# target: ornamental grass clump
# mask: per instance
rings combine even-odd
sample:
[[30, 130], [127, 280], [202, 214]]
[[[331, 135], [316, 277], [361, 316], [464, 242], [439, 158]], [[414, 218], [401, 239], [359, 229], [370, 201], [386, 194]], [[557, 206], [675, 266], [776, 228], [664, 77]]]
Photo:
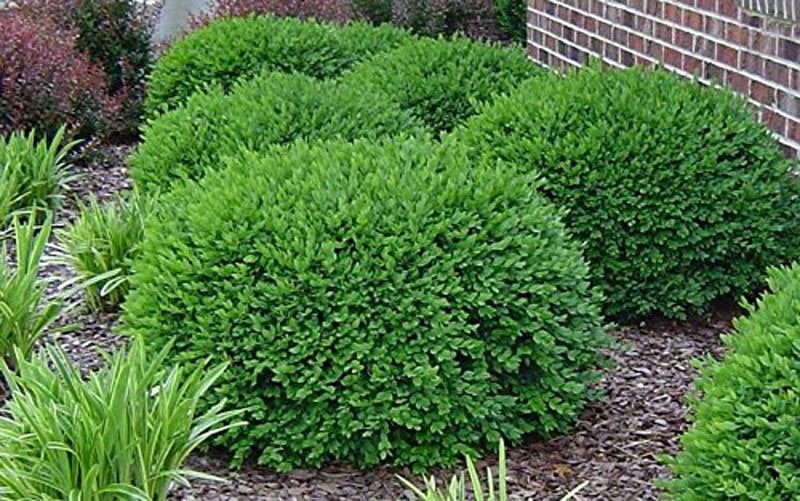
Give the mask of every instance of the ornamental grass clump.
[[44, 137], [40, 138], [35, 130], [28, 133], [13, 132], [6, 137], [0, 136], [0, 226], [5, 226], [10, 220], [14, 213], [21, 211], [54, 210], [60, 205], [62, 194], [74, 176], [69, 173], [68, 155], [79, 142], [70, 142], [65, 139], [66, 128], [62, 126], [50, 140]]
[[523, 81], [544, 72], [531, 63], [522, 51], [480, 42], [475, 42], [463, 37], [455, 37], [451, 39], [432, 39], [424, 38], [408, 42], [393, 50], [378, 55], [358, 65], [344, 77], [345, 81], [366, 89], [373, 89], [388, 95], [403, 108], [410, 111], [436, 133], [448, 131], [479, 111], [481, 107], [491, 102], [500, 94], [508, 93]]
[[[51, 234], [52, 217], [48, 214], [39, 228], [34, 217], [27, 217], [25, 224], [15, 217], [12, 226], [13, 242], [8, 242], [4, 237], [0, 245], [0, 361], [5, 361], [10, 367], [15, 367], [23, 360], [30, 356], [36, 343], [57, 319], [61, 313], [63, 306], [62, 299], [49, 299], [45, 296], [48, 282], [38, 277], [45, 247]], [[8, 243], [13, 243], [13, 263], [9, 254]]]
[[226, 95], [220, 88], [192, 96], [185, 106], [163, 114], [144, 128], [144, 140], [129, 160], [131, 174], [138, 188], [148, 192], [160, 189], [166, 191], [177, 181], [184, 179], [199, 179], [210, 170], [219, 170], [222, 156], [233, 154], [243, 147], [256, 151], [265, 151], [274, 146], [290, 143], [298, 139], [313, 140], [339, 139], [350, 140], [361, 138], [376, 139], [384, 136], [423, 131], [422, 124], [408, 112], [400, 109], [386, 95], [346, 84], [319, 80], [300, 74], [267, 73], [237, 84]]
[[756, 121], [745, 102], [726, 91], [706, 87], [660, 70], [637, 69], [605, 71], [590, 67], [564, 78], [556, 76], [531, 80], [484, 111], [455, 133], [453, 139], [470, 147], [475, 157], [501, 162], [522, 172], [538, 172], [542, 177], [542, 194], [567, 209], [566, 223], [578, 240], [586, 242], [585, 252], [595, 283], [604, 290], [607, 314], [626, 319], [656, 313], [679, 318], [705, 308], [719, 296], [748, 294], [763, 279], [765, 268], [800, 255], [800, 184], [789, 175], [790, 165], [766, 127]]
[[392, 48], [412, 38], [406, 31], [386, 25], [378, 27], [357, 23], [343, 27], [310, 21], [269, 17], [224, 18], [192, 33], [178, 42], [157, 61], [148, 83], [147, 111], [151, 117], [181, 105], [194, 93], [216, 84], [226, 90], [239, 79], [247, 79], [268, 70], [290, 73], [301, 73], [317, 78], [335, 78], [359, 61]]
[[261, 463], [280, 470], [344, 461], [365, 467], [383, 463], [422, 466], [452, 464], [464, 455], [495, 446], [501, 437], [516, 443], [526, 434], [545, 436], [567, 430], [596, 393], [590, 388], [598, 374], [598, 348], [606, 344], [596, 291], [591, 288], [579, 244], [568, 237], [557, 210], [537, 194], [537, 180], [492, 163], [474, 164], [459, 147], [444, 149], [420, 138], [379, 141], [334, 142], [313, 146], [303, 143], [267, 153], [244, 153], [227, 160], [225, 168], [169, 194], [150, 222], [132, 278], [132, 289], [124, 305], [123, 330], [143, 336], [155, 349], [174, 342], [171, 360], [190, 365], [205, 358], [230, 361], [230, 369], [212, 390], [209, 403], [228, 397], [234, 406], [252, 407], [249, 426], [231, 430], [219, 440], [239, 461], [254, 455]]
[[681, 438], [682, 451], [669, 463], [675, 478], [667, 484], [671, 499], [688, 500], [757, 499], [784, 500], [800, 498], [800, 263], [788, 268], [771, 270], [769, 274], [770, 290], [754, 306], [748, 307], [748, 314], [735, 322], [735, 332], [724, 339], [728, 352], [721, 361], [707, 358], [701, 366], [701, 376], [697, 384], [699, 396], [691, 399], [693, 425]]
[[94, 311], [108, 311], [116, 309], [122, 302], [129, 288], [128, 282], [131, 264], [144, 237], [145, 220], [156, 209], [156, 196], [150, 197], [133, 192], [102, 205], [95, 197], [91, 197], [88, 204], [79, 206], [79, 217], [65, 229], [57, 234], [61, 250], [58, 260], [77, 272], [77, 282], [85, 295], [87, 308]]
[[11, 396], [0, 413], [0, 497], [10, 500], [52, 499], [89, 500], [116, 499], [165, 500], [171, 483], [186, 484], [191, 477], [214, 478], [183, 468], [182, 464], [191, 452], [212, 436], [243, 424], [236, 420], [242, 411], [224, 410], [224, 401], [202, 412], [197, 410], [200, 399], [221, 377], [225, 366], [212, 366], [202, 363], [191, 368], [163, 366], [167, 351], [146, 352], [141, 342], [135, 339], [130, 347], [107, 357], [107, 366], [83, 379], [78, 368], [71, 363], [61, 348], [52, 345], [29, 361], [21, 361], [15, 369], [3, 365], [3, 374], [11, 390]]

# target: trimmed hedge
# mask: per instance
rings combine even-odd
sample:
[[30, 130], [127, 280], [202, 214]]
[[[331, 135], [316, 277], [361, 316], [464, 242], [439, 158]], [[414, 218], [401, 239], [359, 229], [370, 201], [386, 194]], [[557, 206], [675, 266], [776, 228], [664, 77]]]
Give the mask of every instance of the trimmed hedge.
[[800, 255], [797, 229], [800, 225], [800, 184], [789, 181], [789, 164], [764, 126], [757, 122], [744, 102], [727, 92], [710, 89], [659, 70], [601, 71], [592, 67], [566, 78], [533, 79], [470, 122], [454, 136], [472, 147], [476, 155], [505, 161], [523, 171], [539, 171], [544, 179], [544, 194], [570, 211], [565, 222], [577, 238], [586, 242], [586, 256], [592, 267], [595, 283], [603, 287], [607, 314], [627, 319], [657, 312], [674, 318], [705, 308], [715, 297], [746, 294], [763, 278], [765, 268]]
[[741, 499], [784, 500], [800, 498], [800, 356], [800, 263], [789, 268], [770, 271], [770, 293], [764, 295], [755, 307], [749, 307], [749, 317], [737, 319], [735, 333], [724, 340], [730, 351], [721, 362], [707, 360], [697, 387], [704, 397], [692, 401], [695, 424], [681, 439], [683, 450], [670, 464], [676, 477], [668, 485], [673, 498], [684, 500]]
[[506, 93], [514, 89], [520, 82], [543, 72], [530, 62], [522, 51], [456, 37], [452, 39], [419, 39], [377, 56], [358, 65], [343, 79], [365, 88], [377, 89], [393, 97], [404, 108], [410, 110], [435, 132], [448, 131], [469, 117], [477, 113], [481, 105], [492, 101], [497, 94]]
[[303, 73], [318, 78], [336, 77], [357, 62], [380, 52], [388, 50], [413, 37], [408, 32], [388, 26], [375, 27], [358, 22], [344, 27], [288, 18], [262, 17], [222, 19], [192, 33], [178, 42], [157, 61], [148, 84], [147, 112], [151, 116], [184, 103], [190, 95], [210, 85], [221, 85], [226, 91], [237, 79], [250, 77], [266, 70]]
[[535, 181], [494, 165], [472, 165], [461, 149], [442, 149], [421, 139], [386, 142], [329, 143], [315, 148], [302, 143], [273, 155], [246, 154], [229, 161], [229, 167], [171, 193], [149, 227], [135, 270], [123, 320], [125, 329], [159, 347], [174, 340], [173, 358], [189, 363], [207, 359], [230, 361], [230, 369], [213, 391], [217, 398], [227, 398], [234, 407], [251, 407], [248, 427], [229, 431], [222, 442], [240, 461], [257, 451], [260, 463], [282, 470], [342, 460], [366, 467], [381, 462], [422, 466], [454, 463], [465, 453], [494, 448], [500, 436], [516, 442], [527, 433], [546, 435], [567, 430], [594, 393], [588, 387], [596, 378], [597, 348], [605, 343], [596, 292], [590, 288], [579, 245], [567, 237], [558, 211], [536, 194]]
[[391, 134], [422, 132], [423, 126], [407, 112], [402, 111], [385, 96], [344, 84], [317, 80], [301, 74], [266, 73], [250, 81], [241, 82], [226, 96], [221, 89], [192, 96], [186, 106], [165, 113], [144, 127], [143, 141], [138, 149], [129, 159], [131, 174], [138, 187], [149, 192], [167, 187], [182, 178], [198, 179], [208, 171], [218, 169], [221, 156], [235, 152], [243, 146], [255, 151], [263, 151], [274, 145], [289, 143], [297, 139], [340, 139], [375, 138]]

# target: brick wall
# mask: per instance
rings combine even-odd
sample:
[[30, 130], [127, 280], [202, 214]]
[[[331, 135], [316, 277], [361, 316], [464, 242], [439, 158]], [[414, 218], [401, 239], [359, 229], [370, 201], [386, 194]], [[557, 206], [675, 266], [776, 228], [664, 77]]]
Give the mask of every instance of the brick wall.
[[612, 66], [651, 65], [660, 62], [667, 68], [687, 77], [697, 77], [701, 82], [726, 85], [755, 103], [758, 116], [776, 133], [788, 155], [800, 157], [800, 23], [768, 18], [740, 8], [735, 0], [528, 0], [528, 50], [531, 58], [545, 65], [558, 68], [583, 65], [591, 58], [601, 58]]

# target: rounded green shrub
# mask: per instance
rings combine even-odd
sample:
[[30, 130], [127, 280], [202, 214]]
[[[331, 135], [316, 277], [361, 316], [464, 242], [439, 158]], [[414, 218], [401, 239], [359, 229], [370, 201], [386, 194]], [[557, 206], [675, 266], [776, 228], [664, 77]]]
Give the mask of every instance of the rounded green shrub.
[[694, 425], [681, 438], [683, 450], [670, 464], [675, 476], [668, 486], [673, 498], [683, 500], [750, 499], [777, 500], [800, 499], [800, 263], [791, 267], [770, 272], [771, 293], [765, 294], [755, 307], [749, 308], [749, 316], [737, 320], [734, 334], [724, 339], [729, 351], [721, 362], [707, 360], [697, 387], [703, 397], [692, 401]]
[[588, 387], [596, 378], [597, 348], [605, 343], [596, 291], [590, 287], [579, 244], [568, 238], [557, 210], [536, 193], [535, 180], [492, 164], [474, 165], [458, 147], [443, 150], [425, 140], [328, 142], [311, 148], [303, 142], [269, 155], [245, 153], [229, 159], [229, 167], [170, 193], [147, 231], [125, 306], [124, 329], [159, 347], [174, 340], [173, 358], [189, 363], [209, 358], [228, 361], [231, 368], [212, 391], [236, 407], [249, 407], [248, 427], [229, 431], [221, 442], [240, 460], [257, 452], [260, 462], [281, 470], [342, 460], [362, 466], [384, 463], [417, 465], [449, 464], [479, 449], [493, 449], [501, 436], [516, 442], [526, 433], [545, 435], [566, 430], [594, 394]]
[[343, 78], [366, 89], [377, 89], [391, 96], [404, 108], [410, 110], [434, 132], [448, 131], [469, 117], [477, 113], [481, 105], [492, 101], [496, 95], [511, 91], [522, 81], [543, 72], [529, 61], [522, 50], [505, 48], [498, 45], [476, 42], [460, 37], [449, 39], [418, 39], [402, 45], [396, 49], [378, 55], [358, 65]]
[[245, 147], [254, 151], [263, 151], [274, 145], [286, 144], [298, 139], [339, 139], [376, 138], [386, 135], [421, 132], [424, 127], [408, 112], [401, 110], [385, 96], [342, 83], [316, 80], [301, 74], [267, 73], [249, 81], [240, 82], [226, 95], [219, 89], [192, 96], [186, 105], [161, 115], [144, 127], [143, 142], [129, 160], [131, 175], [138, 186], [148, 192], [167, 187], [182, 178], [198, 179], [210, 170], [218, 169], [221, 157]]
[[799, 190], [788, 174], [790, 167], [767, 130], [753, 118], [744, 102], [728, 93], [686, 81], [662, 71], [645, 70], [603, 71], [593, 68], [565, 77], [531, 80], [472, 120], [453, 136], [471, 147], [475, 155], [503, 161], [523, 171], [537, 171], [544, 177], [543, 192], [552, 201], [568, 209], [567, 225], [578, 239], [586, 242], [585, 254], [592, 267], [595, 283], [603, 287], [607, 314], [624, 318], [660, 313], [674, 318], [705, 308], [715, 297], [748, 293], [763, 277], [763, 269], [798, 255]]
[[413, 37], [405, 31], [388, 26], [375, 27], [358, 22], [344, 27], [290, 18], [260, 17], [224, 18], [192, 33], [178, 42], [157, 61], [148, 83], [147, 109], [150, 116], [175, 107], [186, 101], [190, 95], [209, 85], [219, 85], [226, 89], [238, 79], [254, 76], [265, 70], [302, 73], [319, 78], [336, 77], [357, 62], [372, 55], [392, 48]]

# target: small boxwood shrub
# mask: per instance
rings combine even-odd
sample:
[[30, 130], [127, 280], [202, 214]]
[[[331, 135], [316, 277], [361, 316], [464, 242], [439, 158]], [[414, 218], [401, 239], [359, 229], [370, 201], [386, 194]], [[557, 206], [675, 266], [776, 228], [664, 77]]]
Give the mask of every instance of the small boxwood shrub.
[[218, 169], [221, 156], [234, 153], [243, 146], [256, 151], [263, 151], [274, 145], [286, 144], [298, 139], [340, 139], [376, 138], [384, 135], [419, 132], [424, 128], [411, 114], [400, 109], [386, 96], [349, 85], [317, 80], [301, 74], [266, 73], [250, 81], [241, 82], [226, 96], [220, 88], [205, 94], [195, 94], [184, 107], [165, 113], [145, 127], [143, 143], [130, 159], [131, 175], [139, 187], [148, 191], [167, 187], [179, 179], [198, 179], [209, 170]]
[[240, 77], [251, 77], [267, 70], [302, 73], [319, 78], [336, 77], [357, 62], [374, 54], [394, 47], [412, 36], [402, 30], [388, 26], [374, 27], [359, 22], [344, 27], [288, 18], [262, 17], [222, 19], [192, 33], [174, 45], [156, 64], [149, 82], [147, 108], [151, 115], [177, 106], [186, 101], [190, 95], [208, 85], [215, 84], [228, 88]]
[[734, 334], [725, 338], [729, 352], [721, 362], [707, 359], [697, 386], [703, 397], [692, 401], [694, 425], [681, 439], [683, 450], [670, 464], [676, 477], [668, 485], [673, 498], [682, 500], [719, 499], [800, 499], [800, 377], [800, 263], [789, 268], [771, 271], [769, 280], [771, 293], [765, 294], [755, 307], [749, 308], [749, 316], [737, 320]]
[[476, 113], [480, 105], [489, 102], [498, 94], [512, 91], [521, 81], [540, 73], [521, 50], [510, 50], [500, 46], [471, 41], [465, 38], [457, 37], [452, 39], [420, 39], [403, 45], [394, 50], [379, 55], [357, 66], [345, 79], [364, 88], [377, 89], [393, 97], [404, 108], [410, 110], [435, 132], [448, 131], [461, 122]]
[[554, 202], [568, 208], [567, 225], [584, 242], [596, 283], [603, 287], [608, 314], [631, 318], [656, 312], [676, 318], [703, 308], [719, 295], [747, 293], [763, 276], [764, 268], [798, 255], [798, 184], [790, 181], [789, 164], [766, 129], [754, 119], [744, 102], [728, 93], [705, 87], [661, 71], [645, 70], [606, 71], [590, 68], [568, 77], [532, 80], [470, 122], [455, 138], [473, 147], [476, 154], [505, 161], [524, 171], [539, 171], [545, 179], [544, 193]]
[[421, 139], [386, 142], [329, 143], [312, 148], [303, 143], [265, 156], [249, 153], [230, 161], [228, 168], [171, 193], [148, 227], [125, 306], [124, 329], [141, 334], [156, 347], [175, 340], [174, 358], [190, 364], [208, 358], [230, 361], [230, 371], [212, 391], [236, 405], [252, 407], [249, 427], [230, 431], [222, 440], [239, 461], [257, 451], [261, 463], [283, 470], [302, 465], [316, 466], [339, 459], [366, 467], [381, 462], [422, 466], [453, 463], [463, 454], [494, 447], [501, 436], [516, 442], [526, 433], [546, 435], [567, 429], [593, 394], [589, 389], [598, 363], [597, 349], [604, 341], [596, 294], [589, 286], [579, 245], [567, 237], [558, 211], [538, 196], [532, 180], [493, 165], [474, 166], [459, 149], [441, 150]]

